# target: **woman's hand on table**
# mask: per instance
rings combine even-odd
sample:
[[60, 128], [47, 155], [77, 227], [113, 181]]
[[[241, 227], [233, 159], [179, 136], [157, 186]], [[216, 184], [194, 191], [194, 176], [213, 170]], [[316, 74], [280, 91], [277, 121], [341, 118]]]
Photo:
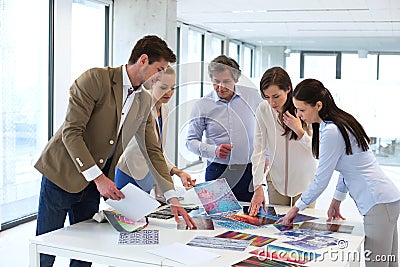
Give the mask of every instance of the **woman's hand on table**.
[[293, 224], [293, 220], [296, 216], [299, 210], [300, 209], [295, 206], [293, 206], [287, 213], [286, 215], [275, 222], [275, 224], [277, 224], [281, 223], [286, 226], [292, 226]]
[[253, 194], [249, 209], [249, 215], [252, 216], [256, 216], [258, 213], [261, 204], [265, 212], [266, 211], [266, 207], [265, 198], [263, 190], [262, 185], [261, 185], [257, 187]]
[[341, 215], [340, 211], [340, 207], [341, 201], [334, 199], [332, 199], [330, 206], [327, 212], [327, 216], [328, 216], [327, 222], [331, 222], [333, 220], [337, 220], [341, 219], [342, 220], [347, 220]]

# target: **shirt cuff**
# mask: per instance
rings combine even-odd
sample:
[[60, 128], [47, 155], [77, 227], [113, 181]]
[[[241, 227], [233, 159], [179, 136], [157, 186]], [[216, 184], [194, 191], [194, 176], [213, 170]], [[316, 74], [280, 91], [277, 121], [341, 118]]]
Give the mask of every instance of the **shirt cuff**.
[[93, 180], [102, 174], [103, 174], [100, 168], [96, 165], [93, 166], [82, 172], [82, 174], [87, 181], [89, 182]]
[[341, 201], [345, 200], [345, 199], [347, 195], [347, 193], [339, 192], [341, 191], [336, 190], [333, 197], [335, 199]]
[[304, 132], [304, 133], [302, 137], [299, 141], [304, 144], [309, 144], [312, 138], [312, 137], [307, 134], [307, 132]]
[[302, 198], [300, 198], [296, 201], [295, 205], [298, 209], [299, 207], [299, 211], [300, 209], [301, 211], [308, 207], [309, 206], [300, 199]]
[[176, 197], [177, 197], [176, 191], [174, 190], [169, 190], [165, 192], [164, 191], [164, 196], [167, 201], [171, 198]]
[[206, 158], [210, 158], [214, 159], [216, 156], [216, 152], [217, 146], [213, 145], [209, 145], [207, 144], [205, 148], [205, 156], [202, 152], [201, 154], [202, 154], [201, 156]]

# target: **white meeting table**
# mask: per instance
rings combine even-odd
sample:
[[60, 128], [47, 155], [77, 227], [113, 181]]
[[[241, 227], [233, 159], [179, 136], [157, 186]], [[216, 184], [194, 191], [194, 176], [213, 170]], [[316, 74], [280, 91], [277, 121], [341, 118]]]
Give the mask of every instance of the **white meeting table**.
[[[108, 223], [99, 223], [93, 220], [83, 222], [32, 238], [29, 245], [30, 253], [30, 267], [40, 267], [39, 256], [42, 253], [93, 262], [117, 267], [148, 266], [185, 266], [184, 264], [154, 255], [146, 251], [161, 246], [166, 246], [175, 242], [185, 244], [197, 236], [215, 236], [229, 230], [214, 223], [215, 230], [178, 230], [174, 218], [167, 220], [149, 218], [149, 226], [145, 229], [159, 229], [159, 245], [124, 245], [118, 244], [119, 233]], [[326, 253], [322, 262], [317, 259], [306, 264], [308, 266], [359, 266], [359, 261], [347, 262], [348, 254], [353, 255], [360, 253], [364, 237], [363, 226], [361, 222], [349, 221], [344, 221], [343, 224], [354, 226], [352, 234], [334, 233], [333, 237], [347, 241], [347, 247], [343, 249], [333, 246], [316, 250], [318, 254]], [[254, 255], [248, 253], [259, 248], [250, 246], [244, 251], [239, 251], [205, 248], [199, 248], [222, 256], [195, 266], [229, 266]], [[269, 244], [296, 249], [302, 249], [283, 243], [287, 238], [283, 236], [273, 234], [280, 232], [271, 224], [269, 227], [249, 230], [237, 230], [240, 232], [259, 235], [278, 239]], [[324, 222], [326, 218], [326, 211], [307, 209], [300, 213], [321, 218], [313, 222]], [[289, 207], [275, 206], [276, 212], [280, 214], [287, 212]], [[335, 251], [333, 258], [327, 251]]]

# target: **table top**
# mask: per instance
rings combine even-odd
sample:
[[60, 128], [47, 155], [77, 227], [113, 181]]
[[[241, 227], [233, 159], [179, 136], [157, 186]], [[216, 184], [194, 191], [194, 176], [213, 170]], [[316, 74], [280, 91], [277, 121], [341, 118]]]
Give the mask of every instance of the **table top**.
[[[71, 252], [71, 256], [76, 251], [118, 259], [122, 259], [140, 263], [148, 263], [160, 266], [184, 266], [183, 264], [149, 253], [148, 250], [177, 242], [185, 244], [197, 236], [215, 236], [223, 233], [229, 230], [215, 224], [214, 222], [215, 230], [177, 230], [177, 225], [173, 219], [165, 220], [149, 218], [149, 225], [146, 229], [159, 229], [159, 245], [124, 245], [118, 244], [119, 234], [109, 223], [100, 223], [90, 220], [73, 225], [38, 236], [34, 237], [30, 240], [31, 244], [66, 250]], [[347, 241], [347, 247], [344, 251], [332, 246], [324, 249], [315, 250], [321, 254], [328, 251], [336, 250], [342, 253], [345, 251], [353, 252], [359, 250], [364, 239], [363, 226], [361, 222], [349, 221], [345, 221], [343, 224], [354, 226], [352, 234], [335, 233], [331, 236]], [[211, 266], [228, 266], [245, 259], [252, 255], [248, 253], [258, 248], [258, 247], [249, 246], [246, 250], [241, 252], [228, 250], [205, 248], [197, 248], [221, 255], [221, 256], [209, 262]], [[295, 249], [299, 248], [283, 243], [286, 239], [286, 237], [274, 234], [280, 231], [271, 225], [265, 228], [238, 230], [240, 232], [259, 235], [278, 239], [269, 244], [273, 245], [282, 246]], [[326, 211], [311, 209], [306, 209], [300, 213], [321, 218], [312, 222], [325, 222], [326, 218]], [[337, 255], [333, 258], [326, 253], [323, 262], [325, 266], [346, 266], [348, 261], [338, 262]], [[287, 211], [289, 207], [275, 206], [277, 213], [281, 214]], [[310, 261], [306, 266], [320, 266], [322, 262], [314, 261]], [[204, 262], [197, 266], [204, 266]]]

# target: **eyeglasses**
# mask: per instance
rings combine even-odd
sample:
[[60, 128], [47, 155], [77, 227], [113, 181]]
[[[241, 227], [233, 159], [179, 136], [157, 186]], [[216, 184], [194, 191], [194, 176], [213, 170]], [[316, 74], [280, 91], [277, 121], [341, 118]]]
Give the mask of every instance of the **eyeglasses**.
[[232, 80], [225, 80], [223, 81], [212, 81], [213, 85], [215, 86], [219, 86], [228, 87], [235, 84], [236, 83]]

